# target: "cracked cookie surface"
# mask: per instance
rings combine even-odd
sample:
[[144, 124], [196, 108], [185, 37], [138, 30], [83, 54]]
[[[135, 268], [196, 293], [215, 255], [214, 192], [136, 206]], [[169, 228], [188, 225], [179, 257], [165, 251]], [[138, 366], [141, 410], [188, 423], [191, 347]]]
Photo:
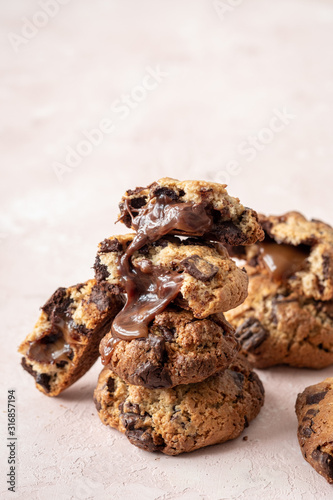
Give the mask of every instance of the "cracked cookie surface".
[[[196, 318], [203, 318], [213, 314], [226, 311], [242, 303], [247, 295], [248, 276], [244, 270], [237, 267], [223, 246], [217, 243], [203, 243], [198, 239], [193, 238], [183, 240], [173, 236], [163, 238], [154, 243], [146, 245], [131, 256], [131, 266], [140, 270], [148, 269], [150, 273], [159, 272], [176, 272], [182, 276], [182, 282], [180, 290], [175, 302], [185, 309], [191, 310]], [[97, 281], [101, 282], [106, 281], [116, 292], [123, 291], [122, 278], [119, 268], [119, 262], [129, 245], [133, 240], [134, 234], [115, 236], [105, 240], [100, 244], [94, 267]]]
[[171, 389], [149, 389], [127, 384], [107, 367], [100, 374], [98, 384], [94, 394], [94, 398], [99, 417], [104, 424], [115, 428], [124, 433], [132, 444], [148, 451], [160, 451], [168, 455], [176, 455], [226, 441], [238, 437], [259, 412], [264, 400], [264, 390], [260, 380], [245, 361], [238, 359], [228, 369], [196, 384], [180, 385]]
[[95, 280], [90, 280], [85, 283], [67, 288], [58, 288], [42, 308], [42, 312], [33, 330], [20, 345], [19, 352], [23, 355], [22, 362], [22, 367], [35, 378], [36, 386], [40, 391], [49, 396], [56, 396], [80, 378], [94, 364], [99, 354], [99, 344], [104, 335], [110, 330], [112, 321], [123, 305], [123, 297], [112, 294], [105, 286], [97, 284]]
[[[136, 230], [148, 213], [155, 210], [161, 227], [163, 220], [169, 225], [171, 234], [176, 234], [186, 236], [202, 236], [203, 238], [233, 245], [245, 245], [253, 243], [263, 238], [263, 232], [258, 221], [257, 213], [252, 209], [244, 207], [237, 198], [232, 197], [227, 193], [225, 185], [203, 181], [180, 181], [169, 178], [163, 178], [145, 188], [138, 187], [134, 190], [128, 190], [122, 199], [119, 206], [120, 210], [119, 220], [123, 222], [127, 227], [131, 227]], [[184, 223], [186, 211], [193, 214], [193, 224], [188, 225]]]
[[321, 475], [330, 483], [333, 483], [333, 378], [327, 378], [322, 382], [306, 388], [302, 393], [298, 395], [296, 403], [296, 412], [298, 420], [298, 439], [304, 459]]
[[192, 313], [178, 308], [170, 307], [156, 316], [149, 328], [148, 337], [128, 341], [122, 340], [115, 344], [113, 349], [109, 355], [108, 343], [113, 340], [111, 332], [103, 338], [100, 347], [100, 351], [105, 364], [109, 363], [110, 369], [127, 383], [152, 388], [172, 387], [177, 385], [200, 382], [218, 371], [226, 369], [237, 355], [240, 346], [234, 336], [234, 330], [226, 321], [222, 314], [210, 316], [205, 319], [199, 320], [193, 317]]

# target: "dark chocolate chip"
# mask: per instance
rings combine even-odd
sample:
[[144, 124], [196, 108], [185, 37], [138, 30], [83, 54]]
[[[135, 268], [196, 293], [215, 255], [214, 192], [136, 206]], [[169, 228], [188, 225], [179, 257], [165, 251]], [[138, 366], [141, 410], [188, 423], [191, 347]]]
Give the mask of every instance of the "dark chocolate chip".
[[311, 427], [300, 427], [299, 431], [300, 435], [305, 437], [308, 438], [314, 433], [314, 432]]
[[134, 430], [130, 430], [125, 433], [126, 436], [132, 444], [144, 450], [152, 452], [158, 451], [164, 448], [164, 444], [162, 438], [160, 438], [161, 443], [155, 444], [150, 429], [143, 430], [141, 429], [136, 429]]
[[249, 427], [249, 423], [246, 414], [244, 417], [244, 428], [245, 428]]
[[109, 274], [107, 266], [103, 264], [101, 264], [100, 257], [97, 255], [95, 262], [93, 267], [95, 271], [95, 275], [96, 279], [98, 282], [106, 280], [109, 276], [111, 274]]
[[186, 271], [189, 274], [196, 279], [205, 282], [212, 280], [218, 272], [218, 267], [214, 265], [202, 258], [197, 255], [193, 255], [183, 260], [180, 264]]
[[100, 312], [107, 311], [110, 307], [110, 303], [111, 301], [109, 293], [109, 288], [102, 283], [103, 284], [96, 285], [93, 287], [90, 296], [89, 301], [90, 303], [94, 303]]
[[174, 342], [175, 338], [176, 329], [174, 328], [171, 329], [165, 326], [159, 326], [159, 330], [162, 334], [165, 340], [170, 343], [173, 342]]
[[41, 374], [37, 374], [36, 379], [36, 383], [43, 387], [46, 391], [46, 392], [50, 392], [51, 389], [50, 384], [50, 380], [51, 378], [49, 374], [43, 373], [39, 373]]
[[312, 456], [313, 461], [314, 459], [318, 463], [321, 468], [323, 473], [329, 477], [331, 479], [333, 479], [333, 457], [332, 455], [325, 452], [322, 452], [319, 447], [313, 451], [311, 456]]
[[308, 405], [317, 404], [322, 400], [324, 399], [328, 391], [324, 391], [313, 394], [311, 394], [307, 395], [306, 400], [306, 404]]
[[229, 372], [239, 389], [242, 389], [244, 384], [245, 377], [242, 373], [233, 371], [234, 370], [229, 370]]
[[68, 363], [68, 362], [64, 360], [60, 360], [62, 361], [56, 362], [56, 367], [60, 369], [65, 367]]
[[112, 238], [114, 239], [106, 239], [101, 242], [99, 248], [99, 253], [118, 252], [122, 252], [123, 249], [121, 244], [117, 238]]
[[139, 209], [144, 206], [147, 202], [147, 198], [143, 196], [140, 197], [132, 198], [128, 200], [130, 205], [132, 209]]
[[33, 369], [32, 365], [28, 364], [26, 358], [24, 357], [22, 357], [21, 364], [24, 370], [25, 370], [35, 378], [36, 378], [37, 374], [38, 373], [34, 370]]
[[306, 413], [306, 415], [316, 416], [319, 412], [319, 409], [309, 409]]
[[111, 377], [109, 377], [106, 383], [108, 391], [111, 394], [113, 394], [115, 387], [115, 380]]
[[67, 297], [67, 289], [62, 287], [57, 289], [47, 302], [41, 308], [48, 316], [52, 320], [55, 316], [59, 316], [65, 314], [68, 310], [72, 302], [73, 302], [69, 295]]
[[172, 198], [170, 199], [176, 201], [179, 199], [179, 195], [173, 190], [169, 188], [160, 186], [158, 186], [152, 190], [152, 196], [157, 197], [162, 196], [166, 196], [170, 198]]
[[269, 336], [269, 332], [264, 327], [258, 319], [253, 317], [245, 320], [236, 330], [236, 336], [240, 342], [244, 350], [250, 352], [255, 351]]
[[167, 370], [160, 366], [156, 366], [149, 361], [148, 361], [138, 366], [134, 373], [134, 377], [140, 380], [142, 384], [145, 387], [152, 389], [159, 388], [166, 388], [171, 386], [172, 384], [170, 376]]
[[245, 243], [247, 239], [247, 235], [243, 233], [241, 229], [234, 224], [233, 222], [229, 221], [221, 221], [213, 224], [213, 229], [209, 232], [204, 235], [204, 238], [210, 239], [214, 241], [219, 241], [220, 243], [227, 244], [234, 246], [241, 245]]

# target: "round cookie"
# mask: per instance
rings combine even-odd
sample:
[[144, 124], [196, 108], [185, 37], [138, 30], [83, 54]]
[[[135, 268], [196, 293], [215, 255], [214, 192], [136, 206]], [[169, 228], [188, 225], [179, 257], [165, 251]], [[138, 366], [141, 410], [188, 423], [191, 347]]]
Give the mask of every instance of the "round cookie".
[[[181, 239], [173, 236], [161, 239], [154, 243], [146, 245], [131, 256], [131, 263], [133, 267], [142, 270], [147, 267], [151, 273], [165, 271], [169, 273], [177, 272], [182, 278], [181, 288], [175, 302], [185, 309], [191, 310], [196, 318], [204, 318], [212, 314], [223, 312], [235, 307], [243, 302], [247, 295], [248, 278], [244, 269], [239, 269], [230, 257], [224, 247], [218, 243], [203, 243], [198, 239]], [[119, 261], [134, 238], [133, 234], [113, 236], [100, 244], [94, 267], [97, 281], [104, 281], [117, 291], [124, 291], [121, 274], [119, 270]]]
[[180, 181], [169, 178], [163, 178], [145, 188], [139, 187], [134, 190], [128, 190], [122, 199], [119, 206], [120, 210], [119, 220], [136, 231], [153, 221], [154, 225], [164, 229], [169, 233], [187, 236], [201, 236], [209, 240], [219, 241], [224, 244], [237, 245], [247, 245], [262, 239], [264, 235], [258, 220], [257, 214], [254, 210], [243, 207], [238, 198], [230, 197], [226, 190], [226, 185], [203, 181]]
[[100, 347], [100, 351], [104, 365], [108, 363], [111, 370], [129, 384], [153, 388], [173, 387], [180, 384], [198, 383], [216, 372], [227, 368], [238, 353], [239, 345], [234, 336], [234, 331], [224, 318], [222, 314], [210, 316], [201, 320], [194, 318], [191, 312], [169, 306], [165, 311], [157, 315], [149, 327], [148, 337], [128, 341], [124, 340], [113, 343], [113, 338], [111, 332], [103, 338]]
[[184, 452], [189, 452], [206, 446], [224, 442], [239, 436], [245, 427], [257, 416], [264, 402], [264, 389], [258, 377], [249, 367], [245, 361], [237, 360], [230, 368], [199, 383], [179, 386], [171, 389], [148, 389], [127, 384], [107, 367], [101, 372], [94, 396], [95, 404], [102, 422], [124, 433], [132, 444], [148, 451], [160, 451], [168, 455], [177, 455]]
[[282, 216], [259, 217], [267, 234], [264, 242], [249, 247], [229, 248], [230, 255], [240, 264], [245, 266], [249, 276], [249, 284], [248, 297], [244, 303], [226, 314], [227, 318], [236, 329], [236, 335], [242, 346], [242, 352], [256, 368], [265, 368], [279, 364], [286, 364], [297, 367], [322, 368], [333, 363], [333, 301], [331, 297], [331, 259], [333, 236], [333, 228], [319, 221], [307, 221], [300, 213], [290, 212]]
[[303, 393], [298, 395], [296, 403], [296, 411], [298, 422], [298, 439], [304, 459], [320, 474], [330, 483], [333, 483], [333, 378], [327, 378], [322, 382], [306, 388]]

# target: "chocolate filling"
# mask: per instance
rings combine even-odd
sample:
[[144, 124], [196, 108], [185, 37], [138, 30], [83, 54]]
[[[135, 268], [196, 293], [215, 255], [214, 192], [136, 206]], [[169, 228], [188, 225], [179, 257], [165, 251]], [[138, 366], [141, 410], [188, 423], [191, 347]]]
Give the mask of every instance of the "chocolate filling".
[[282, 281], [290, 277], [291, 275], [305, 267], [307, 258], [309, 257], [309, 247], [303, 246], [305, 245], [294, 246], [287, 244], [278, 244], [274, 242], [265, 240], [267, 241], [260, 244], [260, 254], [264, 264], [273, 279], [277, 281]]
[[[162, 192], [156, 194], [147, 205], [137, 210], [135, 218], [127, 201], [127, 209], [132, 217], [132, 225], [137, 233], [119, 263], [119, 270], [122, 277], [122, 284], [127, 295], [127, 301], [124, 308], [116, 317], [112, 326], [112, 338], [106, 344], [102, 353], [102, 362], [106, 365], [111, 356], [115, 343], [122, 339], [129, 340], [148, 336], [148, 325], [156, 315], [163, 311], [171, 301], [175, 299], [180, 290], [182, 282], [182, 275], [175, 271], [168, 271], [154, 266], [147, 260], [141, 261], [135, 268], [131, 261], [132, 254], [147, 245], [158, 240], [175, 229], [189, 235], [202, 235], [210, 230], [212, 225], [212, 217], [206, 213], [206, 204], [178, 203], [176, 199], [171, 198], [168, 193]], [[216, 270], [209, 269], [211, 274]]]

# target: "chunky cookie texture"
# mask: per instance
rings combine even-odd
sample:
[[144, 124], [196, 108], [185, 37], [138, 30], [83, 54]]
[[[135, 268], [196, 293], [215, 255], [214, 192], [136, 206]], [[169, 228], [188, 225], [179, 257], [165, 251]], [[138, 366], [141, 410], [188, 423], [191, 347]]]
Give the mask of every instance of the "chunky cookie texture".
[[258, 274], [250, 277], [248, 298], [242, 305], [226, 314], [227, 318], [236, 329], [236, 335], [241, 345], [242, 353], [255, 368], [265, 368], [279, 364], [286, 364], [291, 366], [313, 368], [319, 369], [331, 365], [333, 361], [333, 301], [316, 301], [305, 297], [273, 281], [269, 277]]
[[119, 220], [127, 226], [137, 230], [141, 227], [149, 228], [150, 234], [155, 233], [158, 226], [161, 236], [168, 232], [185, 236], [200, 236], [207, 239], [235, 245], [248, 245], [264, 238], [264, 236], [255, 211], [244, 207], [239, 200], [228, 195], [224, 185], [202, 181], [180, 181], [169, 178], [163, 178], [145, 188], [140, 187], [133, 190], [128, 190], [121, 200]]
[[231, 253], [237, 257], [246, 259], [248, 273], [254, 273], [259, 272], [266, 273], [273, 279], [277, 281], [283, 280], [288, 287], [308, 298], [323, 301], [333, 300], [333, 228], [327, 224], [316, 220], [308, 220], [298, 212], [289, 212], [280, 216], [258, 216], [265, 231], [266, 236], [263, 243], [242, 249], [231, 249]]
[[112, 352], [108, 347], [113, 340], [111, 333], [105, 336], [101, 343], [100, 351], [105, 364], [109, 363], [109, 368], [127, 383], [152, 388], [172, 387], [181, 384], [186, 384], [199, 382], [215, 373], [228, 367], [238, 353], [239, 345], [234, 336], [234, 330], [225, 320], [222, 314], [211, 316], [203, 320], [199, 320], [193, 317], [191, 312], [169, 306], [167, 310], [157, 315], [149, 328], [149, 337], [120, 342], [116, 343]]
[[42, 308], [41, 314], [32, 333], [28, 335], [19, 348], [19, 352], [23, 355], [21, 366], [35, 378], [36, 386], [40, 391], [49, 396], [56, 396], [80, 378], [91, 367], [98, 357], [99, 353], [99, 344], [102, 338], [110, 329], [112, 321], [123, 305], [123, 298], [110, 292], [106, 286], [97, 284], [95, 280], [90, 280], [85, 283], [67, 288], [59, 288], [51, 297]]
[[[230, 257], [224, 247], [218, 243], [204, 243], [200, 240], [194, 238], [183, 240], [173, 236], [163, 238], [151, 244], [147, 244], [135, 252], [131, 258], [131, 263], [133, 267], [141, 272], [149, 273], [153, 276], [163, 273], [178, 273], [182, 278], [180, 290], [175, 302], [183, 308], [192, 311], [195, 317], [204, 318], [212, 314], [226, 311], [242, 303], [247, 295], [248, 276], [244, 269], [239, 269]], [[128, 234], [112, 237], [105, 240], [100, 244], [94, 267], [97, 281], [107, 283], [115, 292], [124, 291], [122, 275], [119, 269], [119, 262], [128, 247], [133, 242], [134, 234]]]
[[160, 451], [168, 455], [176, 455], [226, 441], [238, 437], [251, 420], [257, 416], [264, 402], [264, 390], [259, 378], [249, 367], [246, 362], [238, 359], [226, 370], [212, 376], [200, 383], [177, 386], [171, 389], [149, 389], [127, 384], [107, 367], [101, 372], [94, 396], [96, 407], [102, 422], [124, 433], [131, 443], [147, 451]]
[[310, 465], [329, 482], [333, 484], [333, 378], [328, 378], [320, 383], [306, 388], [304, 392], [298, 395], [296, 403], [296, 411], [298, 422], [298, 438], [303, 456]]
[[[333, 363], [333, 301], [331, 297], [330, 257], [332, 250], [332, 227], [317, 221], [308, 221], [299, 213], [291, 212], [281, 216], [259, 216], [266, 233], [265, 242], [247, 247], [229, 248], [230, 254], [239, 263], [245, 266], [249, 276], [249, 286], [248, 297], [244, 303], [225, 315], [236, 329], [236, 335], [242, 346], [242, 352], [255, 367], [264, 368], [279, 364], [286, 364], [297, 367], [322, 368]], [[328, 263], [324, 274], [324, 262]]]

